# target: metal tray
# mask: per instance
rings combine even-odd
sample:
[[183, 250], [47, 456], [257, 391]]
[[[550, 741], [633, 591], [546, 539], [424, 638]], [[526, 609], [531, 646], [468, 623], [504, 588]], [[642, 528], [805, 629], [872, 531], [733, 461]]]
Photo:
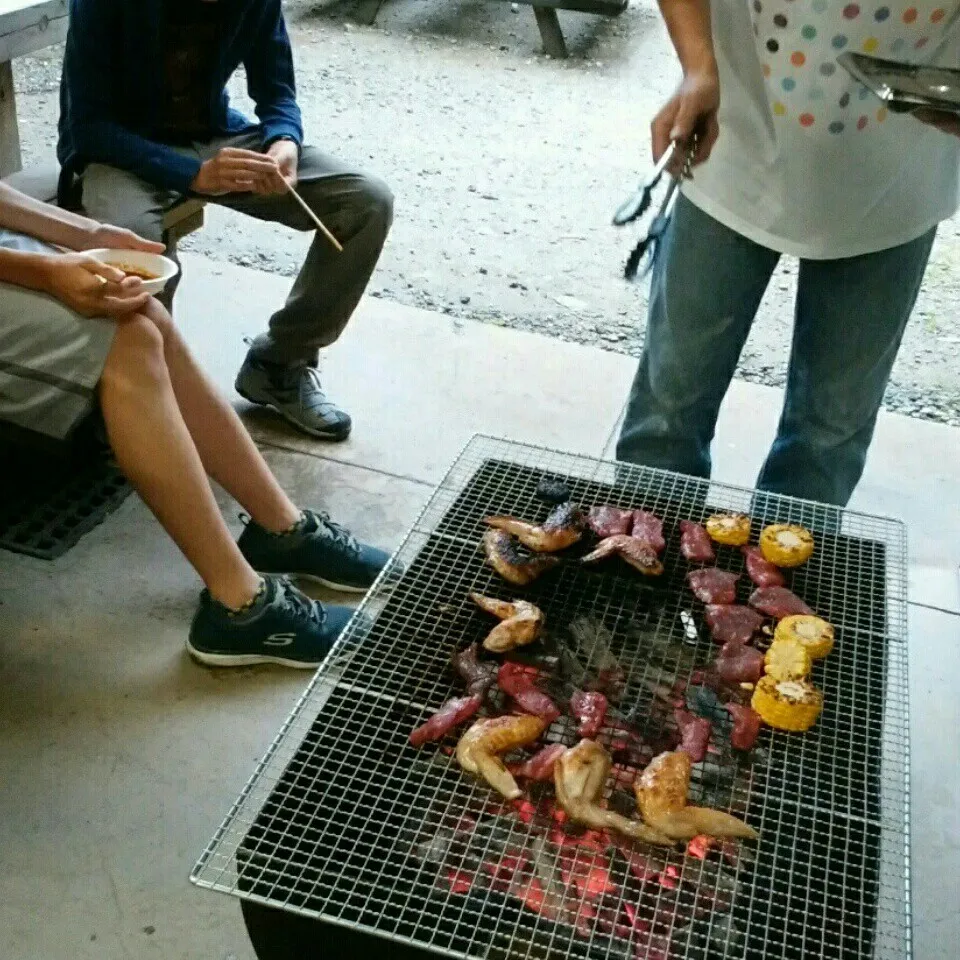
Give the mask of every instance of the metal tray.
[[960, 70], [910, 64], [878, 58], [851, 52], [838, 56], [838, 62], [852, 76], [870, 90], [893, 111], [904, 113], [923, 108], [960, 115]]

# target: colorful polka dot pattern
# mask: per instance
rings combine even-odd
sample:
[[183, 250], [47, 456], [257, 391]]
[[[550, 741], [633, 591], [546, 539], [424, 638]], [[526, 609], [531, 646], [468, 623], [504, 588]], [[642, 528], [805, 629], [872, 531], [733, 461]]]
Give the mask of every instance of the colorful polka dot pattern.
[[[762, 73], [777, 95], [771, 98], [770, 107], [775, 117], [789, 120], [805, 129], [822, 129], [833, 135], [866, 130], [885, 121], [888, 115], [885, 106], [870, 113], [872, 94], [837, 67], [836, 58], [842, 51], [851, 50], [875, 56], [890, 55], [909, 60], [911, 53], [923, 62], [921, 51], [935, 48], [957, 7], [937, 5], [937, 0], [908, 0], [904, 5], [874, 0], [751, 0], [753, 27], [762, 57]], [[851, 106], [852, 97], [857, 102], [857, 109]]]

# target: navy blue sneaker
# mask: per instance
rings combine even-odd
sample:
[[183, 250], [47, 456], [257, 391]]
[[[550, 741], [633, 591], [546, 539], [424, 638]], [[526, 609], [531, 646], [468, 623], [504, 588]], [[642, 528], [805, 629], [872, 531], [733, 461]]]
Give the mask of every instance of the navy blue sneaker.
[[302, 519], [291, 531], [280, 534], [272, 533], [251, 520], [247, 524], [238, 542], [241, 551], [253, 568], [262, 573], [277, 573], [307, 578], [335, 590], [362, 593], [368, 589], [389, 561], [389, 555], [380, 549], [360, 543], [324, 512], [304, 510]]
[[264, 589], [249, 608], [235, 612], [215, 601], [205, 589], [201, 595], [200, 605], [192, 623], [186, 649], [197, 660], [210, 666], [244, 666], [265, 663], [274, 663], [295, 668], [314, 669], [321, 664], [354, 613], [352, 607], [326, 606], [304, 595], [287, 578], [266, 576], [264, 580]]

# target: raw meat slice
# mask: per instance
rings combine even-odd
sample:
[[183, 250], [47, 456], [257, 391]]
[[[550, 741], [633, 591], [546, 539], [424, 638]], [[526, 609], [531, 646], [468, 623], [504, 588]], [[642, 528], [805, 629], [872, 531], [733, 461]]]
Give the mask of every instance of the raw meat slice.
[[702, 762], [706, 757], [707, 749], [712, 733], [712, 727], [710, 721], [702, 717], [697, 716], [681, 708], [676, 708], [674, 715], [681, 737], [681, 743], [678, 749], [682, 750], [688, 754], [694, 763]]
[[761, 717], [751, 708], [737, 703], [729, 703], [725, 706], [733, 721], [733, 727], [731, 735], [731, 745], [736, 749], [745, 751], [752, 749], [759, 733], [761, 724]]
[[600, 539], [605, 539], [611, 536], [629, 534], [633, 523], [633, 511], [620, 509], [611, 505], [600, 505], [590, 509], [587, 522], [593, 533]]
[[553, 767], [559, 757], [567, 749], [564, 744], [554, 743], [542, 748], [523, 763], [510, 767], [510, 771], [514, 776], [538, 781], [553, 782]]
[[557, 720], [562, 715], [555, 703], [544, 693], [536, 688], [533, 677], [528, 669], [521, 664], [507, 661], [500, 668], [498, 675], [498, 684], [503, 691], [509, 695], [524, 712], [540, 718], [548, 724]]
[[727, 643], [721, 649], [714, 663], [714, 669], [721, 678], [732, 683], [756, 683], [764, 675], [764, 658], [762, 653], [753, 647], [734, 643]]
[[814, 612], [807, 604], [786, 588], [777, 586], [759, 588], [752, 593], [749, 599], [750, 605], [761, 612], [779, 620], [791, 615], [812, 615]]
[[578, 735], [582, 738], [593, 739], [598, 735], [605, 722], [608, 705], [607, 697], [602, 693], [577, 691], [571, 696], [570, 705], [571, 714], [579, 720]]
[[745, 558], [747, 573], [752, 582], [758, 587], [784, 586], [786, 582], [784, 576], [778, 567], [773, 564], [764, 557], [759, 547], [746, 545], [741, 548]]
[[687, 575], [687, 581], [691, 589], [697, 598], [706, 604], [734, 604], [736, 597], [736, 584], [740, 576], [712, 567], [691, 571]]
[[633, 516], [632, 529], [631, 533], [633, 537], [643, 540], [651, 546], [657, 553], [662, 552], [666, 545], [663, 535], [663, 521], [652, 512], [640, 510], [633, 510]]
[[431, 718], [411, 732], [408, 739], [413, 746], [418, 747], [427, 742], [440, 739], [449, 731], [477, 713], [484, 697], [479, 694], [447, 700]]
[[705, 528], [701, 525], [688, 520], [681, 520], [679, 525], [681, 533], [680, 549], [682, 554], [688, 561], [702, 563], [715, 563], [715, 554], [710, 537]]
[[723, 644], [731, 642], [742, 644], [748, 643], [756, 631], [760, 629], [764, 621], [761, 614], [747, 606], [732, 604], [708, 604], [705, 609], [705, 618], [713, 639], [716, 643]]

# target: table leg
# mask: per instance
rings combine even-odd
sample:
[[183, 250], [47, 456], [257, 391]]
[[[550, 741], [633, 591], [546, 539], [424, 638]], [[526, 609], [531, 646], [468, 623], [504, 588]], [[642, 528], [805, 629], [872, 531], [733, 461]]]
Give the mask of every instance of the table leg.
[[12, 69], [10, 61], [0, 63], [0, 177], [19, 171], [22, 165]]
[[555, 8], [534, 6], [534, 12], [543, 43], [545, 53], [556, 59], [565, 59], [568, 55], [566, 45]]

